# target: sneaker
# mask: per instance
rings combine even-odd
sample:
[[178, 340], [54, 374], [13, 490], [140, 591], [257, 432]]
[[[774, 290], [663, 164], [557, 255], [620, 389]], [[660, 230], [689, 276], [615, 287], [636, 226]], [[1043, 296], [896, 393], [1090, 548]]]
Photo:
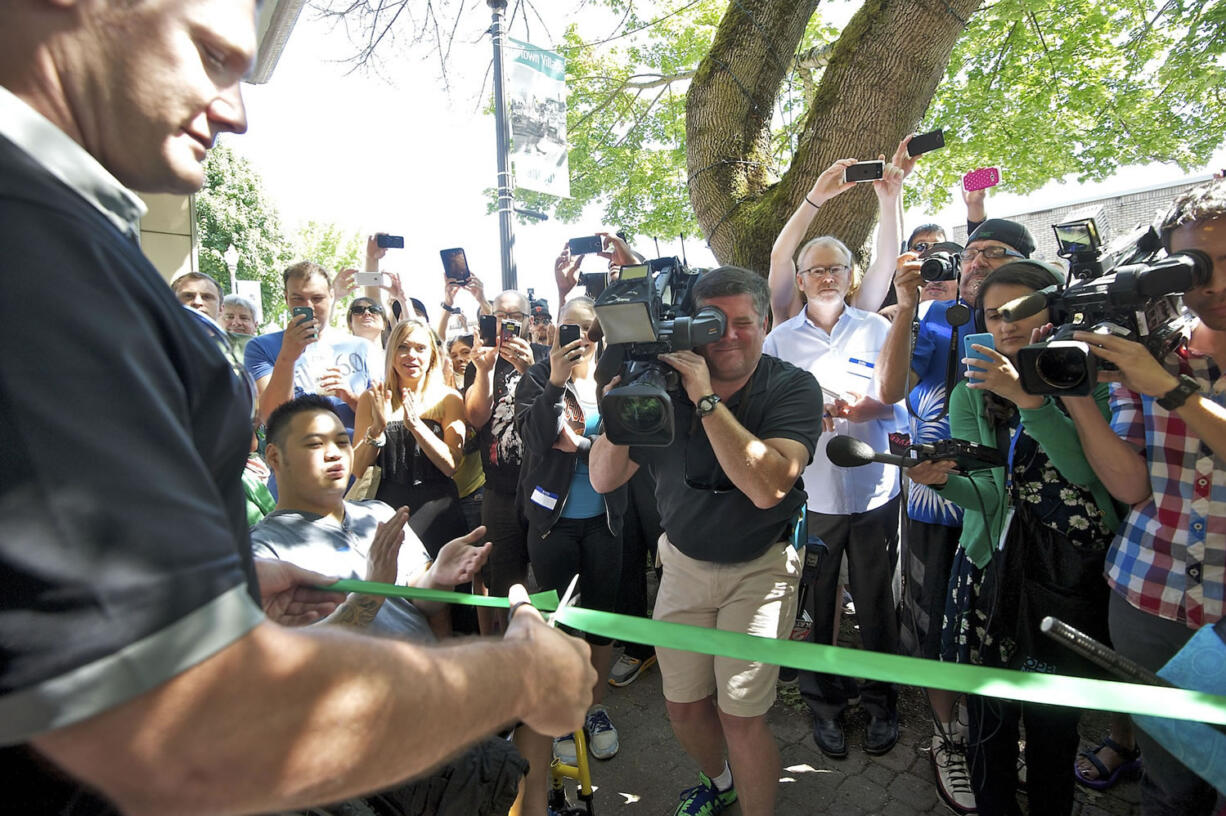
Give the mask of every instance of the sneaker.
[[555, 738], [553, 744], [553, 752], [555, 757], [561, 762], [567, 765], [574, 766], [577, 764], [577, 753], [574, 738], [571, 733], [562, 737]]
[[602, 705], [595, 705], [588, 711], [585, 727], [589, 749], [594, 758], [602, 760], [610, 759], [618, 753], [619, 747], [618, 733], [608, 717], [607, 709]]
[[785, 686], [798, 686], [798, 669], [784, 666], [779, 668], [778, 683]]
[[630, 685], [645, 671], [657, 663], [657, 659], [654, 653], [643, 659], [635, 658], [623, 653], [611, 670], [608, 682], [612, 687], [624, 687]]
[[672, 816], [716, 816], [738, 799], [734, 786], [725, 791], [719, 791], [709, 777], [699, 771], [700, 784], [685, 790], [680, 794], [681, 801]]
[[950, 809], [959, 814], [977, 814], [977, 806], [973, 790], [970, 783], [966, 743], [944, 738], [939, 735], [934, 735], [930, 755], [937, 782], [939, 796]]

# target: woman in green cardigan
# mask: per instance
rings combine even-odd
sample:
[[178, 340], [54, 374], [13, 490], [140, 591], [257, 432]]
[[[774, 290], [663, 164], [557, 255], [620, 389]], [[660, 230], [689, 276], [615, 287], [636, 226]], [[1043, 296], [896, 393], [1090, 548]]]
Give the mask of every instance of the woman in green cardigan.
[[[1010, 324], [997, 311], [1009, 301], [1064, 280], [1062, 271], [1043, 262], [1027, 260], [1006, 264], [990, 274], [980, 287], [975, 317], [980, 331], [992, 333], [996, 350], [975, 345], [990, 361], [968, 359], [967, 377], [950, 396], [951, 433], [956, 437], [996, 448], [1008, 456], [1008, 466], [961, 475], [952, 471], [954, 462], [927, 463], [908, 470], [912, 479], [933, 487], [965, 510], [959, 550], [950, 579], [950, 593], [943, 629], [943, 659], [1047, 673], [1089, 674], [1092, 668], [1038, 632], [1038, 623], [1049, 614], [1102, 639], [1106, 637], [1107, 586], [1102, 576], [1104, 557], [1120, 518], [1115, 505], [1086, 460], [1073, 423], [1056, 399], [1025, 393], [1015, 367], [1016, 354], [1048, 323], [1048, 310]], [[1068, 768], [1078, 752], [1078, 710], [974, 696], [967, 699], [970, 716], [970, 769], [980, 815], [1020, 813], [1016, 799], [1019, 721], [1025, 723], [1030, 812], [1060, 816], [1072, 812], [1074, 779]], [[1093, 393], [1104, 415], [1109, 415], [1107, 384], [1100, 384]]]

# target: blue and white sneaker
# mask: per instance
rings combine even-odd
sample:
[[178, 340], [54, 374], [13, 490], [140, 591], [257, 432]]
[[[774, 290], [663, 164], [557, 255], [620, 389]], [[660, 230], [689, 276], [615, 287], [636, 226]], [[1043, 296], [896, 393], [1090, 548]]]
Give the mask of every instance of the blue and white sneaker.
[[585, 725], [585, 730], [590, 751], [594, 758], [602, 760], [610, 759], [618, 753], [619, 747], [618, 732], [611, 722], [606, 708], [602, 705], [595, 705], [588, 712]]
[[554, 739], [553, 748], [554, 755], [558, 760], [567, 765], [574, 766], [577, 764], [577, 752], [573, 734], [569, 734]]

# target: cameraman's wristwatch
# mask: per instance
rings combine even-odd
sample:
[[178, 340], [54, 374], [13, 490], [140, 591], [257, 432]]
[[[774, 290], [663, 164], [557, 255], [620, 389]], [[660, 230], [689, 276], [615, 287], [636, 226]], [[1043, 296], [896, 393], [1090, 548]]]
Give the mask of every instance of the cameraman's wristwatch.
[[1182, 406], [1191, 395], [1199, 393], [1200, 389], [1199, 381], [1188, 375], [1184, 374], [1179, 377], [1179, 384], [1156, 401], [1163, 408], [1169, 411], [1175, 410]]
[[720, 397], [715, 394], [709, 394], [699, 399], [696, 404], [697, 414], [699, 418], [704, 418], [714, 412], [715, 408], [721, 401]]

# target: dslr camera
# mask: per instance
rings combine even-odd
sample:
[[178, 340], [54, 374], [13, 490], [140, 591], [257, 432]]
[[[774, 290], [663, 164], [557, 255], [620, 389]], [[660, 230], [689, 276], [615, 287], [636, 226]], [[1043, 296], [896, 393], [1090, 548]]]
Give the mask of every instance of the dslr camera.
[[1038, 395], [1088, 395], [1096, 388], [1098, 369], [1113, 369], [1113, 364], [1093, 356], [1087, 343], [1071, 340], [1074, 331], [1087, 331], [1123, 337], [1143, 344], [1154, 358], [1162, 359], [1180, 342], [1183, 330], [1192, 320], [1183, 307], [1181, 293], [1205, 284], [1212, 274], [1212, 261], [1203, 251], [1189, 250], [1167, 254], [1154, 227], [1140, 228], [1104, 250], [1094, 218], [1086, 217], [1054, 225], [1060, 256], [1069, 262], [1069, 282], [1012, 301], [999, 309], [1002, 318], [1012, 321], [1028, 317], [1047, 307], [1057, 328], [1047, 340], [1021, 348], [1017, 363], [1023, 390]]
[[607, 438], [620, 445], [666, 446], [672, 442], [674, 433], [672, 397], [681, 393], [680, 375], [672, 368], [656, 359], [658, 354], [694, 348], [720, 339], [726, 331], [726, 315], [713, 305], [694, 310], [693, 287], [703, 270], [691, 270], [675, 256], [622, 267], [618, 280], [610, 284], [595, 301], [595, 309], [607, 347], [598, 365], [597, 382], [606, 382], [619, 373], [622, 383], [606, 393], [600, 405]]

